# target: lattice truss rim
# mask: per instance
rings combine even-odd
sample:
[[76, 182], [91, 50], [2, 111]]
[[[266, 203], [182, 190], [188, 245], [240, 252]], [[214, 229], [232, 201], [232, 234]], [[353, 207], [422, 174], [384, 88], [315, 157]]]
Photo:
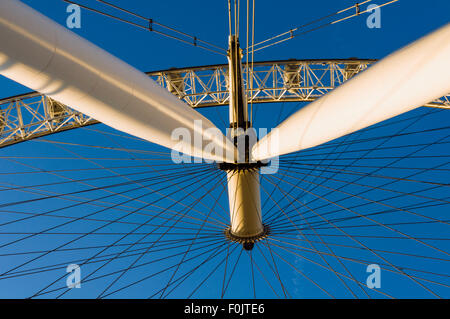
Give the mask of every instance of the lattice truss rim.
[[[255, 103], [294, 102], [311, 102], [332, 90], [365, 69], [377, 60], [373, 59], [342, 59], [298, 60], [292, 60], [255, 62], [253, 70], [249, 72], [248, 79], [253, 81], [253, 89], [250, 95], [247, 89], [248, 101]], [[0, 100], [0, 148], [39, 137], [71, 129], [99, 123], [94, 119], [76, 111], [37, 92], [31, 92], [26, 94], [10, 97]], [[228, 64], [214, 65], [147, 72], [149, 76], [162, 86], [194, 108], [228, 105], [229, 92], [228, 87]], [[450, 93], [424, 106], [450, 109]], [[244, 82], [247, 78], [248, 68], [244, 63]]]

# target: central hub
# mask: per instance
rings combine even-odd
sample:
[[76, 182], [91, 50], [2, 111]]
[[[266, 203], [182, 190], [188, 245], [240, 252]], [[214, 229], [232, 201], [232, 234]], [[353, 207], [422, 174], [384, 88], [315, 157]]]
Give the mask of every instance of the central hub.
[[250, 170], [259, 170], [259, 168], [266, 166], [268, 166], [268, 163], [263, 163], [259, 161], [255, 162], [251, 163], [252, 162], [244, 163], [225, 163], [227, 162], [219, 163], [217, 164], [217, 168], [224, 171], [229, 171]]
[[240, 237], [233, 234], [231, 230], [231, 227], [227, 227], [224, 231], [225, 237], [229, 240], [243, 245], [244, 250], [252, 250], [254, 246], [255, 243], [266, 238], [267, 238], [270, 233], [270, 229], [267, 225], [263, 225], [263, 232], [255, 236], [249, 237]]

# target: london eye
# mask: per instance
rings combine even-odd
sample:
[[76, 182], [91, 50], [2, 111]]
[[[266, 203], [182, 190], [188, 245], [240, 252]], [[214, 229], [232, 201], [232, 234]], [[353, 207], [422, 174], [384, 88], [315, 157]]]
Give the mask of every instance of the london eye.
[[[0, 70], [2, 87], [0, 107], [0, 298], [449, 298], [450, 292], [449, 254], [450, 170], [450, 22], [444, 13], [450, 5], [442, 1], [434, 19], [423, 18], [421, 26], [409, 31], [402, 21], [424, 9], [422, 1], [324, 1], [317, 3], [283, 1], [273, 10], [274, 2], [249, 0], [196, 4], [177, 1], [166, 4], [98, 0], [0, 1]], [[64, 25], [71, 12], [65, 8], [77, 8], [82, 24], [80, 29]], [[374, 268], [381, 274], [381, 284], [371, 286], [368, 278]], [[339, 56], [351, 51], [372, 54], [361, 58]], [[80, 278], [68, 284], [72, 269], [79, 269]], [[386, 27], [369, 26], [371, 19], [381, 18]]]

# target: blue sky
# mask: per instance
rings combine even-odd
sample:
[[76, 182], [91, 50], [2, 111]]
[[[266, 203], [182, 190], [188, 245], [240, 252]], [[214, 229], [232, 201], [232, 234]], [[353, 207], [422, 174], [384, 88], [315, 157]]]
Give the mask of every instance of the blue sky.
[[[450, 2], [445, 0], [402, 0], [381, 9], [381, 29], [366, 28], [366, 15], [333, 25], [255, 53], [255, 61], [292, 59], [381, 58], [449, 22]], [[73, 31], [142, 71], [162, 70], [171, 68], [227, 63], [224, 57], [82, 10], [81, 28]], [[83, 129], [62, 133], [37, 141], [28, 142], [0, 150], [1, 156], [77, 156], [103, 158], [95, 163], [105, 166], [134, 165], [139, 161], [122, 152], [85, 148], [81, 144], [100, 145], [142, 150], [147, 155], [162, 148], [131, 138], [102, 125], [91, 127], [104, 133]], [[110, 0], [115, 4], [223, 47], [227, 47], [228, 21], [226, 1], [138, 1]], [[258, 0], [256, 4], [255, 41], [260, 41], [343, 8], [354, 5], [355, 1], [297, 1], [279, 0], [275, 2]], [[333, 274], [298, 256], [277, 252], [307, 276], [302, 275], [286, 262], [280, 262], [278, 270], [292, 298], [330, 297], [305, 277], [318, 279], [323, 287], [335, 297], [351, 297], [351, 292], [342, 287], [342, 281]], [[51, 160], [2, 159], [0, 180], [3, 185], [34, 185], [62, 181], [61, 177], [42, 174], [11, 176], [4, 174], [32, 169], [45, 169], [90, 168], [95, 167], [93, 162], [78, 159], [61, 161]], [[448, 114], [435, 114], [428, 109], [420, 109], [400, 117], [401, 123], [392, 125], [350, 136], [349, 140], [374, 137], [402, 132], [419, 131], [450, 124]], [[221, 289], [226, 262], [222, 251], [213, 263], [190, 275], [169, 297], [185, 297], [212, 271], [211, 275], [193, 297], [215, 297]], [[4, 280], [0, 285], [0, 298], [27, 297], [59, 277], [64, 277], [64, 269]], [[417, 283], [389, 272], [383, 272], [383, 286], [389, 294], [401, 297], [433, 297]], [[253, 297], [249, 257], [244, 251], [226, 297]], [[141, 298], [150, 296], [170, 279], [170, 273], [165, 273], [110, 297]], [[67, 16], [65, 2], [57, 0], [23, 0], [27, 4], [64, 26]], [[384, 239], [368, 239], [366, 244], [381, 250], [391, 248], [406, 254], [414, 253], [440, 257], [445, 256], [420, 245], [409, 245]], [[0, 249], [1, 254], [17, 251], [48, 249], [68, 241], [71, 237], [38, 236], [35, 241], [24, 241], [19, 245]], [[423, 133], [387, 141], [384, 146], [404, 145], [410, 143], [431, 143], [441, 138], [445, 141], [447, 130], [432, 134]], [[112, 281], [109, 276], [67, 293], [65, 297], [95, 297]], [[442, 265], [404, 255], [392, 257], [393, 263], [404, 264], [438, 273], [443, 273]], [[86, 257], [81, 250], [39, 259], [26, 267], [36, 268]], [[55, 220], [50, 218], [35, 219], [13, 224], [3, 231], [36, 230], [54, 226]], [[140, 267], [119, 280], [117, 288], [171, 264], [163, 262], [157, 266]], [[61, 202], [49, 200], [15, 206], [17, 210], [37, 213], [61, 207]], [[424, 235], [448, 236], [448, 225], [425, 225], [418, 228], [405, 228], [405, 232]], [[6, 98], [30, 90], [1, 76], [0, 81], [0, 98]], [[269, 298], [283, 295], [281, 286], [275, 287], [275, 291], [259, 276], [257, 297]], [[293, 189], [291, 194], [304, 203], [310, 203], [322, 214], [333, 210], [314, 200], [312, 195]], [[212, 186], [207, 172], [196, 180], [187, 177], [185, 190], [189, 191]], [[32, 198], [36, 196], [15, 191], [0, 192], [0, 204]], [[114, 239], [105, 235], [80, 239], [78, 246], [109, 245]], [[345, 264], [358, 281], [366, 282], [365, 263], [349, 263]], [[441, 159], [409, 159], [395, 165], [434, 167]], [[448, 204], [442, 208], [417, 209], [421, 214], [444, 220], [449, 208]], [[7, 270], [33, 257], [27, 256], [3, 256], [3, 270]], [[448, 183], [449, 173], [429, 171], [416, 178]], [[273, 276], [268, 281], [274, 286], [279, 285], [263, 255], [254, 252], [263, 273]], [[49, 191], [68, 192], [85, 189], [83, 185], [65, 184], [43, 188]], [[64, 172], [63, 176], [78, 179], [104, 176], [102, 171], [90, 172]], [[260, 124], [275, 127], [269, 106], [261, 106]], [[363, 154], [358, 150], [376, 146], [368, 142], [345, 149], [340, 146], [336, 150], [348, 154]], [[414, 204], [417, 198], [402, 197], [385, 202], [389, 205], [403, 207]], [[134, 256], [107, 265], [100, 271], [110, 272], [130, 264]], [[99, 225], [94, 220], [62, 229], [83, 232]], [[99, 207], [85, 207], [81, 209], [69, 209], [62, 213], [71, 216], [86, 215]], [[441, 144], [424, 150], [423, 154], [447, 154], [449, 145]], [[241, 5], [241, 45], [245, 47], [245, 0]], [[392, 214], [379, 221], [383, 223], [409, 221], [404, 215]], [[117, 12], [93, 0], [79, 0], [84, 4], [112, 13]], [[401, 151], [382, 150], [373, 152], [369, 156], [402, 156]], [[407, 193], [419, 190], [406, 183], [398, 183], [390, 187]], [[141, 195], [149, 201], [159, 198], [156, 194], [145, 195], [145, 187], [129, 193], [136, 197]], [[447, 196], [441, 189], [420, 192], [424, 196], [443, 198]], [[115, 224], [107, 229], [125, 233], [131, 230], [131, 224]], [[446, 297], [450, 296], [449, 287], [430, 284], [433, 290]], [[378, 172], [390, 176], [405, 177], [406, 172], [385, 169]], [[358, 165], [389, 165], [388, 161], [359, 160]], [[138, 262], [148, 262], [167, 255], [167, 251], [162, 250]], [[365, 235], [389, 236], [389, 231], [365, 229]], [[328, 155], [319, 148], [316, 153], [303, 153], [305, 162], [311, 154], [322, 160]], [[352, 252], [352, 256], [361, 260], [372, 260], [368, 252]], [[387, 194], [375, 191], [365, 195], [374, 200], [383, 200]], [[131, 216], [123, 220], [136, 224], [144, 222], [143, 216]], [[212, 204], [211, 199], [205, 199], [198, 209], [205, 213]], [[382, 185], [382, 181], [366, 178], [359, 182], [374, 186]], [[100, 186], [121, 182], [119, 177], [104, 182], [96, 180], [95, 185]], [[323, 264], [324, 260], [309, 251], [303, 256]], [[122, 174], [140, 173], [140, 167], [117, 170]], [[450, 284], [447, 276], [432, 276], [430, 280]], [[304, 105], [298, 104], [287, 105], [283, 116]], [[328, 195], [332, 202], [344, 198], [342, 193], [335, 192]], [[150, 163], [167, 168], [171, 165], [159, 158]], [[379, 207], [368, 205], [361, 213], [375, 213]], [[67, 146], [47, 142], [49, 141], [78, 143], [80, 146]], [[341, 200], [344, 206], [358, 205], [358, 200]], [[432, 241], [442, 249], [448, 251], [448, 242]], [[84, 275], [95, 270], [95, 264], [81, 269]], [[372, 298], [387, 296], [365, 289]], [[343, 267], [337, 260], [329, 260], [330, 267]], [[88, 193], [92, 198], [104, 195], [100, 190]], [[339, 174], [334, 177], [354, 181], [352, 176]], [[360, 188], [355, 186], [345, 188], [350, 193], [359, 192]], [[128, 208], [138, 208], [142, 203], [133, 200]], [[16, 216], [3, 215], [4, 222], [15, 220]], [[166, 181], [152, 184], [153, 189], [165, 186]], [[227, 202], [223, 194], [218, 203], [226, 208]], [[345, 217], [345, 210], [333, 214], [334, 218]], [[163, 207], [169, 206], [171, 202], [163, 199], [158, 203]], [[212, 189], [211, 194], [219, 197], [221, 188]], [[0, 238], [2, 244], [19, 237], [14, 237]], [[330, 188], [339, 186], [339, 182], [327, 181]], [[102, 212], [98, 218], [111, 219], [107, 212]], [[283, 194], [275, 194], [276, 201], [283, 202]], [[332, 242], [336, 245], [347, 244], [339, 238]], [[198, 262], [195, 258], [191, 263], [185, 262], [186, 269]], [[326, 195], [330, 189], [320, 189], [319, 194]], [[175, 193], [174, 198], [181, 200], [184, 194]], [[271, 191], [273, 187], [267, 180], [265, 186]], [[128, 185], [115, 190], [125, 192]], [[125, 199], [113, 198], [113, 204]], [[205, 110], [205, 114], [215, 117], [212, 112]], [[58, 294], [51, 293], [43, 297], [54, 297]], [[386, 0], [379, 0], [372, 3], [381, 4]], [[156, 176], [154, 171], [150, 171], [148, 176]], [[138, 180], [141, 175], [129, 175]], [[367, 295], [359, 290], [360, 298]], [[65, 277], [56, 284], [63, 285]], [[107, 161], [105, 157], [118, 157]], [[424, 118], [418, 122], [413, 120], [420, 117]], [[238, 252], [230, 257], [237, 259]], [[355, 285], [352, 290], [361, 289]], [[270, 202], [266, 207], [275, 206]], [[145, 180], [146, 185], [153, 181]]]

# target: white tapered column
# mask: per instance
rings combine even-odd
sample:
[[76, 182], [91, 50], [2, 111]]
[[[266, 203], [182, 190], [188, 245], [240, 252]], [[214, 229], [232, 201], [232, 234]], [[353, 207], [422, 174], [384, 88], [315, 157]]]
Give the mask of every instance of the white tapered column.
[[324, 143], [414, 109], [443, 96], [450, 92], [450, 23], [390, 55], [324, 96], [293, 114], [278, 126], [276, 131], [279, 138], [273, 138], [272, 132], [267, 135], [256, 144], [252, 152], [255, 159], [260, 160], [294, 152]]
[[257, 236], [263, 232], [263, 229], [261, 213], [260, 190], [259, 169], [251, 169], [249, 170], [245, 170], [231, 171], [227, 173], [228, 183], [228, 191], [230, 210], [230, 230], [232, 235], [245, 238]]
[[[160, 145], [195, 156], [211, 160], [233, 162], [235, 157], [235, 147], [209, 120], [160, 86], [145, 74], [58, 24], [19, 1], [15, 0], [0, 0], [0, 74], [98, 120], [114, 128]], [[180, 129], [186, 131], [191, 138], [181, 140], [173, 134]], [[207, 145], [213, 145], [216, 152], [210, 154], [204, 151]], [[194, 136], [201, 136], [200, 142], [196, 144]]]

